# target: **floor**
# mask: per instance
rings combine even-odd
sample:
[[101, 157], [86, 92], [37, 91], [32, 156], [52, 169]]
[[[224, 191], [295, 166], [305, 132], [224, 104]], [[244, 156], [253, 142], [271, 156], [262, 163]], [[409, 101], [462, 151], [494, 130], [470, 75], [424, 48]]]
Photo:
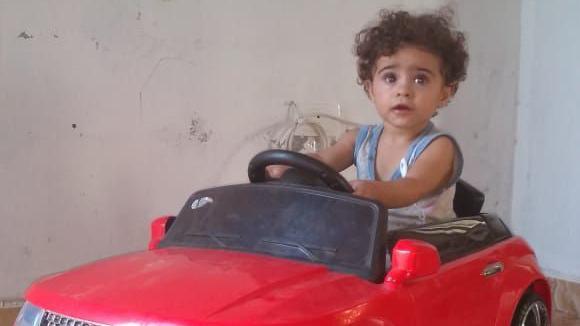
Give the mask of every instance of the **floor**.
[[554, 312], [553, 316], [552, 325], [553, 326], [580, 326], [580, 319], [572, 318], [569, 317], [562, 313]]
[[0, 309], [0, 326], [12, 326], [14, 321], [15, 320], [19, 310], [18, 308], [2, 308], [4, 309]]
[[[18, 309], [12, 308], [8, 308], [4, 309], [0, 309], [0, 326], [12, 326], [13, 323], [18, 313]], [[564, 314], [555, 312], [553, 317], [552, 326], [580, 326], [580, 319], [567, 318]]]

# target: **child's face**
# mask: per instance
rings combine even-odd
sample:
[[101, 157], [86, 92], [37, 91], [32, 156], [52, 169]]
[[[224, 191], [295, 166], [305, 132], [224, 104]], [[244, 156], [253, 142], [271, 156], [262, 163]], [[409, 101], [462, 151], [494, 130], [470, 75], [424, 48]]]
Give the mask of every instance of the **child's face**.
[[404, 46], [392, 55], [380, 57], [376, 63], [372, 81], [367, 82], [369, 95], [383, 121], [399, 129], [422, 129], [433, 115], [439, 106], [444, 105], [450, 97], [452, 92], [450, 86], [446, 86], [441, 71], [441, 63], [439, 58], [431, 53], [414, 46]]

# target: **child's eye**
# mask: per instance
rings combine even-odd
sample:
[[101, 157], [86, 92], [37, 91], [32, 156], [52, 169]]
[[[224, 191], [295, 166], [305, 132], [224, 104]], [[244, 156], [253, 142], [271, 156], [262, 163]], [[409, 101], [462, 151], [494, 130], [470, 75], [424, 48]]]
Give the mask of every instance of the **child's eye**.
[[420, 85], [426, 84], [428, 81], [428, 77], [425, 75], [421, 75], [423, 74], [415, 76], [414, 82]]
[[393, 73], [387, 73], [383, 75], [383, 80], [388, 83], [392, 83], [396, 82], [397, 79], [395, 74]]

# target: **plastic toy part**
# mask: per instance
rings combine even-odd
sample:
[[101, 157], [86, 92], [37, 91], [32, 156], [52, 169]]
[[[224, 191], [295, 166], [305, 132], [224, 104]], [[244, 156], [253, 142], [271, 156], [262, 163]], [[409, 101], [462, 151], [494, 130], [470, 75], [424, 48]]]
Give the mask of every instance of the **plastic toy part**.
[[398, 241], [393, 250], [392, 257], [392, 268], [385, 279], [385, 283], [395, 285], [402, 284], [409, 280], [434, 274], [439, 270], [441, 263], [437, 249], [431, 244], [418, 240], [405, 239]]
[[248, 168], [248, 174], [249, 178], [252, 183], [257, 183], [266, 181], [266, 167], [270, 165], [283, 164], [303, 171], [321, 180], [330, 188], [337, 191], [341, 191], [351, 193], [354, 191], [346, 179], [340, 174], [325, 164], [313, 158], [303, 154], [295, 152], [282, 150], [269, 150], [257, 154], [250, 162]]
[[158, 244], [164, 237], [175, 217], [171, 216], [162, 216], [157, 218], [156, 218], [151, 222], [150, 229], [150, 240], [148, 245], [148, 249], [151, 250], [156, 248]]

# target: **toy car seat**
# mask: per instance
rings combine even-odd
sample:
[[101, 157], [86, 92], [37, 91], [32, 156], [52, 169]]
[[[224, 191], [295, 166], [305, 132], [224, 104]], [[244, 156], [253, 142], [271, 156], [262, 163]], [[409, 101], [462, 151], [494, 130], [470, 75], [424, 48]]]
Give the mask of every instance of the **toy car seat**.
[[468, 217], [477, 215], [481, 213], [481, 209], [483, 205], [485, 198], [484, 194], [473, 186], [461, 179], [456, 183], [456, 188], [453, 203], [454, 210], [458, 218], [459, 217]]

